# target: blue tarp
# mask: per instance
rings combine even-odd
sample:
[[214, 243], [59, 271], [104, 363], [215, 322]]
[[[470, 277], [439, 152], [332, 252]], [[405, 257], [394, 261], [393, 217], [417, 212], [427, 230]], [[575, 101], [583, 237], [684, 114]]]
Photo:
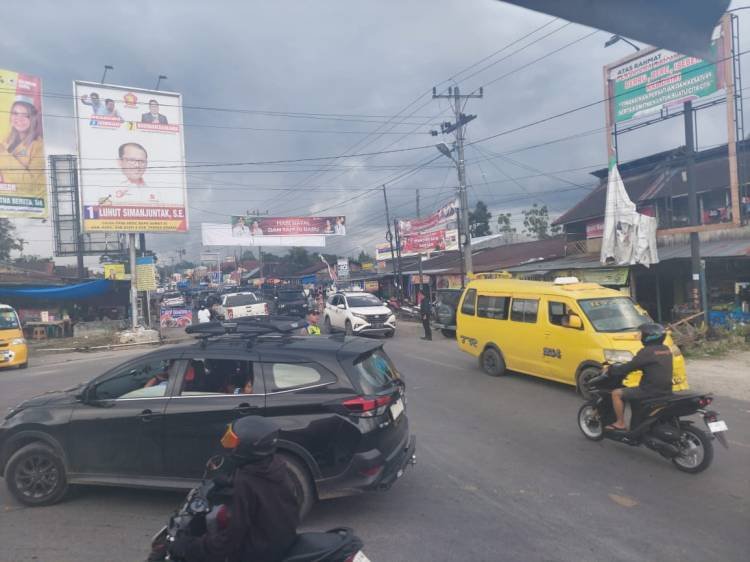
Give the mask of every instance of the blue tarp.
[[16, 298], [35, 299], [51, 301], [81, 300], [106, 294], [114, 289], [115, 285], [112, 281], [106, 280], [94, 280], [77, 284], [64, 286], [49, 286], [45, 287], [33, 286], [23, 286], [12, 288], [0, 287], [0, 298]]

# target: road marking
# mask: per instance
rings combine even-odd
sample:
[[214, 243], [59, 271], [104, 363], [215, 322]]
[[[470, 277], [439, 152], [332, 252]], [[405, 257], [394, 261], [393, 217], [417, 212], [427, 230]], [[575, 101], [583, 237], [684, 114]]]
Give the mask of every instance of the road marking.
[[611, 493], [607, 495], [612, 501], [623, 507], [630, 508], [637, 506], [640, 503], [634, 499], [627, 496], [616, 494]]

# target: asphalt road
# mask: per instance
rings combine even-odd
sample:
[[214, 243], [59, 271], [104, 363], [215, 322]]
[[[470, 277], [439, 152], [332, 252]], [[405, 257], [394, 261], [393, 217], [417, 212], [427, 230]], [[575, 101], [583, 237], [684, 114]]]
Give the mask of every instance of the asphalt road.
[[[320, 529], [344, 525], [353, 527], [365, 542], [365, 551], [373, 561], [612, 561], [747, 561], [750, 544], [750, 404], [718, 395], [714, 404], [729, 425], [730, 451], [717, 447], [714, 464], [702, 475], [683, 475], [654, 453], [609, 442], [586, 442], [575, 425], [580, 401], [569, 387], [516, 375], [495, 379], [482, 375], [474, 361], [438, 334], [434, 342], [421, 342], [414, 327], [403, 328], [393, 340], [386, 340], [386, 348], [408, 380], [408, 414], [417, 439], [418, 464], [388, 492], [321, 502], [312, 512], [304, 527]], [[46, 508], [24, 508], [14, 502], [0, 485], [0, 561], [136, 561], [144, 558], [150, 537], [182, 498], [182, 494], [126, 489], [78, 488], [61, 504]], [[67, 386], [91, 378], [106, 366], [138, 352], [130, 351], [59, 355], [33, 360], [29, 370], [0, 372], [0, 406], [2, 410], [35, 393]]]

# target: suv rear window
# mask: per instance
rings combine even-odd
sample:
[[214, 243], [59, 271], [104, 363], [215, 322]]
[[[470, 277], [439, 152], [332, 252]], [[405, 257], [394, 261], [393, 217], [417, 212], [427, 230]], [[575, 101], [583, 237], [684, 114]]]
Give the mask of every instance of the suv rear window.
[[284, 292], [279, 292], [278, 297], [280, 301], [284, 301], [286, 302], [300, 300], [305, 300], [306, 297], [302, 291], [288, 291]]
[[240, 295], [232, 295], [226, 297], [226, 307], [233, 307], [250, 305], [255, 304], [258, 302], [254, 294], [242, 294]]
[[355, 381], [359, 386], [363, 394], [368, 395], [376, 394], [384, 389], [389, 387], [395, 381], [401, 379], [400, 375], [389, 357], [383, 349], [378, 349], [360, 358], [354, 365], [357, 375], [357, 381]]

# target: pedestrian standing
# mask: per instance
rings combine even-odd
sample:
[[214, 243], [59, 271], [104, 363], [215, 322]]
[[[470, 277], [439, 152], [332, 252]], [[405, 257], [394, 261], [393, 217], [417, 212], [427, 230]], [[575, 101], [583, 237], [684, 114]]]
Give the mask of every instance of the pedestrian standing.
[[428, 341], [432, 341], [432, 334], [430, 324], [431, 304], [430, 299], [426, 297], [422, 291], [420, 290], [416, 298], [420, 301], [419, 305], [420, 313], [425, 335], [421, 339]]
[[206, 307], [204, 303], [198, 312], [198, 323], [207, 323], [211, 321], [211, 315], [210, 311]]

